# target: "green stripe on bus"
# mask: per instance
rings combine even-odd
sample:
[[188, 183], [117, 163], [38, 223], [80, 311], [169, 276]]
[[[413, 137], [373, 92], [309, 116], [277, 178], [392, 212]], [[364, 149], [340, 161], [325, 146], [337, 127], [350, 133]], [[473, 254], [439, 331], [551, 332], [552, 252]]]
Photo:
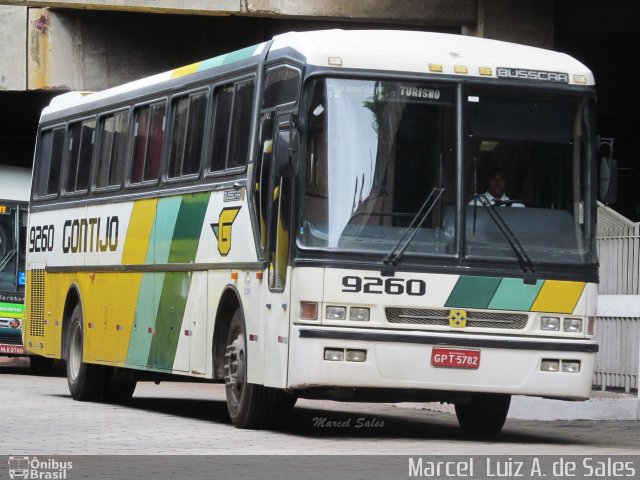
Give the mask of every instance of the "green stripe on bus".
[[502, 279], [498, 278], [470, 276], [461, 276], [458, 280], [445, 304], [446, 307], [459, 308], [487, 308], [493, 297]]
[[241, 60], [251, 57], [256, 50], [257, 46], [258, 45], [254, 45], [226, 54], [224, 60], [224, 64], [229, 64]]
[[[163, 288], [165, 273], [144, 273], [142, 279], [138, 295], [134, 327], [131, 334], [127, 359], [127, 364], [146, 366], [153, 366], [154, 349], [153, 342], [157, 332], [156, 319], [159, 310], [160, 292]], [[181, 203], [181, 196], [160, 199], [157, 205], [145, 262], [149, 264], [167, 263], [171, 246], [176, 221]]]
[[544, 283], [544, 280], [538, 280], [535, 285], [528, 285], [524, 283], [522, 279], [514, 278], [504, 278], [496, 291], [494, 296], [489, 305], [489, 309], [504, 310], [529, 311], [532, 305]]
[[205, 60], [200, 63], [198, 71], [202, 71], [222, 65], [228, 64], [251, 57], [258, 46], [256, 45], [248, 47], [242, 49]]
[[174, 364], [178, 343], [182, 330], [183, 317], [193, 272], [166, 272], [164, 279], [160, 302], [156, 319], [156, 331], [153, 337], [152, 347], [148, 360], [149, 365], [159, 369], [171, 370]]
[[[209, 202], [210, 196], [210, 192], [182, 196], [182, 200], [176, 221], [169, 253], [168, 258], [168, 263], [192, 263], [194, 262], [203, 226], [203, 221]], [[205, 229], [209, 232], [210, 228]]]
[[[182, 328], [182, 322], [191, 281], [191, 272], [172, 272], [165, 275], [162, 287], [155, 325], [155, 332], [148, 360], [152, 367], [162, 369], [172, 369]], [[167, 259], [168, 263], [194, 263], [203, 226], [203, 221], [209, 202], [210, 192], [182, 196], [180, 206], [174, 225], [172, 240]]]

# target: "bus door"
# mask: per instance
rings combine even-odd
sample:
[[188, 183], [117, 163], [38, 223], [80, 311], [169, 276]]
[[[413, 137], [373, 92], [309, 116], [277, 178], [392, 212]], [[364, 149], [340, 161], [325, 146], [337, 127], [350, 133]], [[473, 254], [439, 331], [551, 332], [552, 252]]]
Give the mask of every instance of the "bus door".
[[[268, 208], [267, 241], [268, 288], [266, 294], [265, 361], [265, 385], [282, 388], [286, 386], [286, 370], [288, 354], [290, 306], [290, 283], [287, 278], [289, 261], [292, 217], [292, 191], [293, 179], [279, 176], [275, 168], [275, 162], [271, 161], [271, 172], [267, 199], [269, 203]], [[277, 138], [278, 130], [288, 130], [291, 115], [279, 115], [275, 123], [275, 127], [272, 131], [273, 139]], [[276, 141], [271, 144], [273, 150], [271, 158], [275, 158]]]

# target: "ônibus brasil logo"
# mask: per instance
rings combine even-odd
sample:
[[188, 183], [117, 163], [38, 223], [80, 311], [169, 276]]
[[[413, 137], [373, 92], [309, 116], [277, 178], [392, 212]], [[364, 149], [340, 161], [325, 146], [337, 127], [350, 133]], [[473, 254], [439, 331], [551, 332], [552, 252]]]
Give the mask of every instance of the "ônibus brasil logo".
[[60, 461], [55, 459], [49, 458], [41, 460], [36, 457], [31, 458], [27, 456], [10, 456], [8, 461], [9, 471], [9, 478], [12, 480], [17, 479], [50, 480], [63, 480], [67, 479], [67, 471], [73, 468], [72, 461]]

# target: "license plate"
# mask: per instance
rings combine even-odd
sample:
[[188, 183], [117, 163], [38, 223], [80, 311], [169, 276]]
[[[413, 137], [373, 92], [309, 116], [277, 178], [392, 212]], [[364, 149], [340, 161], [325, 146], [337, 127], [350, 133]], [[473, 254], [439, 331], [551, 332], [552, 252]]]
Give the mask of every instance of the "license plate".
[[432, 349], [431, 364], [435, 367], [471, 369], [478, 369], [480, 364], [480, 350], [468, 349], [462, 349], [443, 347], [435, 347]]
[[13, 345], [0, 345], [0, 354], [22, 355], [26, 353], [24, 348], [23, 346]]

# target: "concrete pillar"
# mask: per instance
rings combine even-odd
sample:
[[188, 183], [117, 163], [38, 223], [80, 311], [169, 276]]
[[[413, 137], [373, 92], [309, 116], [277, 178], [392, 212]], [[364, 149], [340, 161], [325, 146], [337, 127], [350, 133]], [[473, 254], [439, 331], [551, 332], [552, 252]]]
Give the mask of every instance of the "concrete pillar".
[[9, 91], [24, 91], [26, 88], [26, 51], [25, 47], [27, 35], [27, 18], [28, 8], [19, 6], [3, 6], [0, 6], [0, 45], [2, 49], [0, 56], [0, 90]]
[[67, 16], [61, 15], [46, 8], [29, 9], [28, 17], [27, 62], [27, 90], [56, 90], [83, 89], [78, 81], [77, 58], [76, 54], [80, 44], [80, 39], [76, 37], [74, 25]]
[[480, 37], [506, 41], [550, 49], [554, 48], [554, 0], [478, 0], [478, 20], [475, 26], [463, 27], [463, 34]]

